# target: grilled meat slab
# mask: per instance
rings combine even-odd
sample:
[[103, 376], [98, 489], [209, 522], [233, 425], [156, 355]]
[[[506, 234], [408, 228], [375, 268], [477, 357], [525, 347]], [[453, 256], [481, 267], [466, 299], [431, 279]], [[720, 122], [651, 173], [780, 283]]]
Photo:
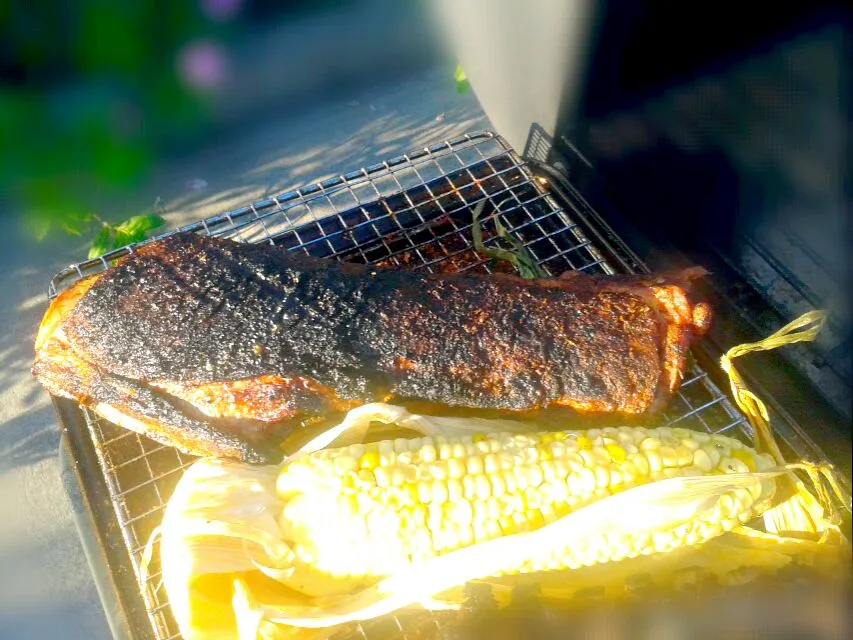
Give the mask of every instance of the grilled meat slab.
[[269, 245], [251, 245], [184, 232], [146, 245], [107, 271], [80, 281], [54, 299], [43, 320], [36, 346], [34, 373], [51, 392], [76, 399], [108, 419], [189, 452], [264, 462], [281, 457], [276, 445], [296, 426], [370, 401], [416, 399], [458, 407], [522, 412], [556, 405], [593, 413], [641, 414], [658, 408], [679, 385], [690, 340], [705, 330], [711, 316], [706, 304], [691, 305], [684, 288], [702, 269], [661, 276], [590, 276], [574, 272], [558, 279], [531, 281], [508, 275], [429, 274], [310, 259]]

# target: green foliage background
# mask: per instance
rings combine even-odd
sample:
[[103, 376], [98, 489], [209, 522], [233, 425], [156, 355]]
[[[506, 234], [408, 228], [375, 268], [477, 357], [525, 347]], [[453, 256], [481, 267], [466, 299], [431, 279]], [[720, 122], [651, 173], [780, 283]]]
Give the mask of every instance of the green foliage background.
[[[166, 144], [178, 146], [206, 128], [210, 95], [189, 89], [180, 78], [176, 62], [181, 48], [191, 42], [211, 41], [227, 46], [240, 37], [251, 37], [251, 29], [283, 16], [299, 16], [344, 4], [351, 0], [80, 0], [69, 2], [35, 2], [31, 0], [6, 0], [0, 3], [0, 215], [18, 214], [25, 236], [37, 242], [54, 233], [94, 238], [91, 255], [96, 256], [112, 248], [143, 238], [163, 225], [162, 210], [127, 211], [128, 219], [108, 219], [98, 212], [99, 202], [119, 200], [143, 180]], [[228, 20], [211, 18], [203, 10], [228, 5], [240, 7]], [[453, 77], [459, 92], [469, 89], [464, 70], [457, 68]]]
[[206, 20], [195, 1], [152, 2], [148, 0], [78, 0], [66, 3], [42, 3], [23, 0], [0, 2], [0, 84], [0, 194], [4, 194], [3, 212], [19, 211], [27, 236], [38, 241], [55, 232], [97, 237], [92, 253], [150, 232], [163, 222], [152, 210], [123, 221], [103, 220], [94, 211], [96, 195], [121, 193], [137, 184], [149, 169], [159, 145], [177, 133], [189, 132], [205, 120], [205, 96], [190, 92], [180, 81], [174, 61], [181, 46], [197, 37], [227, 38], [234, 24], [216, 24]]

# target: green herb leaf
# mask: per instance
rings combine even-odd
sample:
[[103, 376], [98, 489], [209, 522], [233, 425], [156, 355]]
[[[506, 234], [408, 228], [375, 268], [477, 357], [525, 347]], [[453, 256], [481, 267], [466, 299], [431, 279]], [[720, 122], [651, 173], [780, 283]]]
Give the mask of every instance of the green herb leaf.
[[57, 222], [61, 229], [70, 235], [81, 236], [84, 228], [91, 222], [92, 218], [91, 214], [86, 213], [82, 214], [71, 211], [67, 211], [58, 218]]
[[161, 217], [157, 215], [138, 215], [127, 219], [115, 227], [116, 235], [115, 242], [117, 247], [140, 241], [145, 239], [149, 231], [161, 227], [165, 224], [165, 220]]
[[456, 82], [463, 82], [467, 81], [467, 75], [461, 65], [457, 65], [454, 74], [454, 78]]
[[113, 227], [107, 224], [103, 224], [98, 234], [95, 238], [89, 250], [88, 255], [89, 259], [97, 258], [106, 253], [113, 248], [112, 242], [111, 242], [114, 231]]
[[479, 219], [484, 209], [486, 200], [479, 203], [472, 212], [472, 238], [475, 250], [493, 259], [508, 262], [514, 266], [521, 277], [526, 279], [547, 278], [547, 275], [536, 262], [521, 242], [512, 237], [497, 217], [493, 219], [498, 237], [511, 245], [514, 249], [510, 250], [499, 248], [489, 248], [484, 245], [482, 235], [482, 229]]
[[470, 83], [468, 79], [467, 75], [461, 65], [457, 65], [454, 74], [454, 79], [456, 84], [456, 88], [458, 93], [464, 93], [470, 89]]

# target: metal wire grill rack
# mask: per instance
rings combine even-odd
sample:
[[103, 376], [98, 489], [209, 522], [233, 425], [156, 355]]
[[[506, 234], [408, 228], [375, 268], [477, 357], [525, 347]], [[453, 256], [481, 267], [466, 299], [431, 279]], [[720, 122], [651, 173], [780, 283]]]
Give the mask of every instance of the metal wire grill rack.
[[[470, 236], [471, 210], [484, 199], [487, 203], [483, 225], [486, 246], [498, 243], [493, 220], [497, 214], [511, 234], [522, 241], [539, 264], [553, 276], [571, 269], [603, 274], [616, 270], [583, 229], [586, 206], [579, 196], [558, 199], [501, 138], [487, 131], [469, 135], [188, 225], [181, 229], [224, 236], [248, 242], [266, 242], [316, 256], [440, 272], [471, 269], [489, 272], [502, 267], [486, 261], [474, 250]], [[192, 458], [111, 424], [84, 410], [87, 428], [129, 558], [132, 571], [139, 577], [144, 548], [178, 479]], [[711, 432], [747, 433], [748, 424], [703, 371], [693, 365], [664, 415], [664, 422]], [[141, 592], [156, 640], [173, 640], [180, 637], [170, 611], [155, 557]], [[440, 624], [440, 617], [400, 616], [354, 627], [346, 632], [365, 639], [407, 637], [411, 629]], [[49, 283], [51, 296], [78, 278], [103, 270], [111, 260], [134, 250], [127, 248], [64, 269]]]

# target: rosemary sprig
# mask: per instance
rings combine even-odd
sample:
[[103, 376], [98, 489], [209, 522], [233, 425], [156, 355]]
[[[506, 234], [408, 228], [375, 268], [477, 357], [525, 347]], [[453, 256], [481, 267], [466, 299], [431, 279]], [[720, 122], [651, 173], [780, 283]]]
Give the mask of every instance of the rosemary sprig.
[[522, 243], [512, 237], [501, 223], [496, 215], [493, 219], [498, 238], [506, 242], [512, 246], [512, 250], [500, 248], [488, 248], [484, 246], [483, 241], [481, 224], [479, 219], [487, 202], [483, 199], [474, 209], [472, 213], [472, 238], [475, 250], [493, 259], [509, 262], [514, 266], [522, 278], [529, 279], [544, 278], [548, 277]]

